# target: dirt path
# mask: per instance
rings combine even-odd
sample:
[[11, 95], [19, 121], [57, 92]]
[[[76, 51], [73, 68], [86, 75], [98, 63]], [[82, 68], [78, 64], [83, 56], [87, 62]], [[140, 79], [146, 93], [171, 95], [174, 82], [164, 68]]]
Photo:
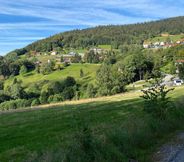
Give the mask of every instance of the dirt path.
[[184, 133], [181, 133], [179, 134], [171, 141], [160, 148], [155, 154], [153, 158], [154, 160], [154, 162], [184, 162]]

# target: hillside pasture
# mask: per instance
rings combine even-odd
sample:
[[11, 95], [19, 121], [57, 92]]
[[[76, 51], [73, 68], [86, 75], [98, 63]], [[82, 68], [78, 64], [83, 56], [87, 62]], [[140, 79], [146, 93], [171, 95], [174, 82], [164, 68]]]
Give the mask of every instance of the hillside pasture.
[[[95, 80], [96, 72], [100, 65], [98, 64], [71, 64], [70, 66], [63, 68], [65, 69], [55, 71], [50, 74], [47, 75], [39, 74], [34, 71], [28, 73], [24, 75], [22, 75], [16, 76], [17, 79], [22, 80], [23, 84], [25, 87], [33, 83], [34, 83], [45, 80], [53, 81], [57, 81], [65, 78], [68, 76], [74, 77], [77, 80], [81, 82], [85, 82], [86, 83], [91, 82], [95, 82]], [[5, 87], [12, 83], [12, 82], [15, 77], [12, 77], [5, 81]], [[84, 73], [84, 77], [80, 78], [80, 69], [82, 69]]]
[[184, 34], [180, 34], [178, 35], [170, 35], [166, 37], [167, 36], [159, 36], [151, 38], [145, 41], [146, 42], [153, 42], [151, 43], [160, 42], [165, 42], [169, 39], [173, 41], [174, 42], [176, 42], [182, 39], [184, 39]]

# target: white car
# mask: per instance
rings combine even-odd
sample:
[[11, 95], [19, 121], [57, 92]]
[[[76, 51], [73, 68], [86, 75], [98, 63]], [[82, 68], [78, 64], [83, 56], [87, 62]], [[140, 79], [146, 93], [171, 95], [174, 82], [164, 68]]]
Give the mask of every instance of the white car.
[[184, 83], [183, 80], [179, 79], [175, 80], [174, 79], [174, 83], [176, 86], [180, 86]]

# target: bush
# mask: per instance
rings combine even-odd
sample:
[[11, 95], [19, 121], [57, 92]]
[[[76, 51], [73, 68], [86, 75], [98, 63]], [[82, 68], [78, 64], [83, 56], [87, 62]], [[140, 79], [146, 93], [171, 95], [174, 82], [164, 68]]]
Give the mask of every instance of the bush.
[[0, 90], [3, 90], [4, 88], [4, 81], [0, 81]]
[[4, 93], [3, 91], [1, 94], [0, 92], [0, 103], [7, 101], [8, 101], [12, 98], [11, 97], [5, 94]]
[[51, 63], [46, 63], [48, 64], [42, 64], [41, 69], [40, 67], [40, 72], [44, 75], [48, 75], [49, 74], [54, 70]]
[[41, 104], [43, 104], [47, 103], [48, 97], [49, 97], [47, 93], [46, 92], [42, 92], [39, 99]]
[[12, 109], [23, 108], [31, 106], [31, 104], [32, 100], [20, 99], [16, 99], [18, 100], [13, 100], [4, 102], [0, 104], [0, 110], [8, 110]]
[[63, 96], [60, 94], [55, 94], [57, 95], [53, 95], [48, 98], [48, 102], [50, 103], [54, 103], [58, 102], [63, 101]]
[[86, 92], [87, 96], [87, 97], [92, 98], [94, 98], [97, 92], [97, 91], [93, 84], [88, 84]]
[[27, 67], [24, 65], [22, 65], [20, 69], [19, 74], [23, 75], [27, 73], [28, 71]]
[[154, 115], [155, 116], [160, 118], [161, 119], [165, 119], [167, 113], [171, 107], [171, 102], [169, 97], [167, 97], [168, 93], [175, 89], [168, 89], [164, 86], [166, 85], [158, 85], [157, 87], [151, 88], [147, 90], [143, 90], [141, 91], [145, 94], [142, 96], [141, 97], [145, 99], [144, 108], [145, 111]]
[[31, 104], [31, 106], [36, 106], [40, 104], [40, 103], [39, 99], [34, 99]]
[[66, 87], [70, 87], [76, 85], [76, 82], [74, 78], [69, 76], [64, 80], [64, 86]]
[[74, 89], [71, 87], [67, 87], [67, 89], [66, 87], [62, 93], [63, 99], [66, 100], [71, 100], [75, 95]]

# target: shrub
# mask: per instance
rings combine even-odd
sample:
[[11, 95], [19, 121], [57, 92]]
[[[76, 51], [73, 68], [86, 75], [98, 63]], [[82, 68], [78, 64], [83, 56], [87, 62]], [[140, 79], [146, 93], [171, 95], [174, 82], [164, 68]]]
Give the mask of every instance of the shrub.
[[93, 84], [88, 84], [86, 92], [87, 93], [87, 97], [92, 98], [94, 98], [97, 92], [97, 91]]
[[74, 89], [71, 87], [67, 87], [67, 89], [66, 87], [62, 93], [63, 99], [66, 100], [71, 100], [75, 95]]
[[167, 113], [171, 107], [171, 102], [169, 97], [167, 97], [168, 93], [175, 89], [168, 89], [164, 86], [166, 85], [158, 85], [158, 86], [151, 88], [150, 88], [147, 90], [143, 90], [141, 91], [145, 94], [142, 96], [141, 97], [145, 99], [144, 108], [145, 111], [154, 115], [155, 116], [160, 118], [161, 119], [165, 119]]
[[4, 81], [0, 81], [0, 90], [3, 90], [4, 88]]
[[80, 76], [81, 78], [84, 77], [84, 73], [82, 69], [80, 69]]
[[20, 69], [19, 74], [23, 75], [27, 73], [28, 71], [27, 67], [24, 65], [22, 65]]
[[13, 100], [4, 102], [0, 104], [0, 110], [8, 110], [12, 109], [23, 108], [31, 106], [31, 104], [32, 100], [20, 99], [16, 99], [18, 100]]
[[31, 104], [31, 106], [36, 106], [40, 104], [40, 103], [39, 99], [34, 99]]
[[47, 103], [48, 97], [49, 97], [47, 93], [46, 92], [42, 92], [39, 99], [41, 104], [43, 104]]
[[55, 94], [57, 95], [53, 95], [48, 98], [48, 102], [50, 103], [54, 103], [58, 102], [63, 101], [63, 98], [61, 94]]
[[5, 94], [3, 93], [5, 92], [1, 93], [0, 94], [0, 103], [7, 101], [8, 101], [12, 98], [11, 97]]
[[68, 76], [64, 81], [64, 86], [66, 87], [70, 87], [75, 85], [76, 83], [75, 79], [72, 77]]

